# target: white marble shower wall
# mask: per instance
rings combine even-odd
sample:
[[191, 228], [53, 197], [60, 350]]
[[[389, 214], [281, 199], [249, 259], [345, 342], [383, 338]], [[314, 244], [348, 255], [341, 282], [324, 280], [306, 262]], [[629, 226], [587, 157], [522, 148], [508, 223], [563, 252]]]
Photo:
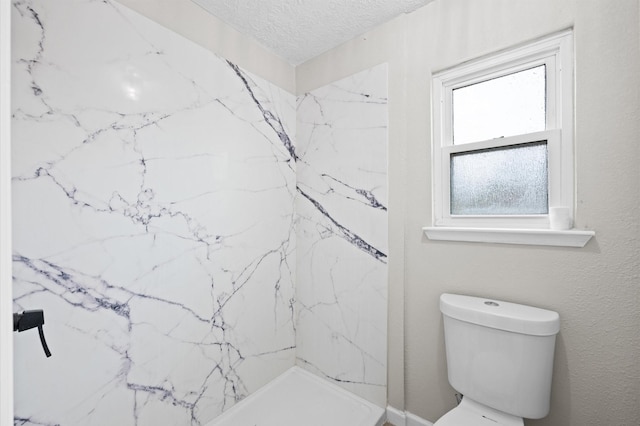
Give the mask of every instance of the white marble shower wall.
[[45, 358], [35, 330], [15, 335], [15, 423], [21, 425], [202, 425], [294, 364], [295, 334], [293, 309], [295, 269], [295, 97], [244, 71], [178, 35], [110, 0], [13, 0], [13, 140], [14, 310], [45, 309], [45, 332], [53, 357]]
[[[12, 162], [13, 184], [14, 310], [45, 309], [45, 332], [53, 357], [46, 359], [35, 331], [15, 334], [15, 418], [19, 425], [202, 425], [296, 363], [383, 407], [386, 403], [387, 224], [387, 144], [386, 65], [381, 65], [298, 98], [293, 96], [113, 1], [83, 0], [13, 0], [13, 107]], [[300, 148], [294, 148], [297, 119]]]
[[332, 381], [381, 407], [386, 407], [387, 345], [387, 255], [388, 250], [387, 187], [387, 65], [383, 64], [313, 91], [298, 98], [297, 118], [298, 174], [296, 211], [297, 215], [296, 344], [297, 365]]

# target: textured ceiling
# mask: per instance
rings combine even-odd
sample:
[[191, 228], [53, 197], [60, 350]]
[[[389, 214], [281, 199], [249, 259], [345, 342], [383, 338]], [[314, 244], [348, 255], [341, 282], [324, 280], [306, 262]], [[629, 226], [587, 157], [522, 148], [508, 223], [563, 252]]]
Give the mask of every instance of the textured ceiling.
[[363, 33], [403, 13], [412, 11], [428, 3], [433, 0], [192, 0], [207, 11], [239, 31], [256, 39], [263, 45], [293, 65], [297, 65]]

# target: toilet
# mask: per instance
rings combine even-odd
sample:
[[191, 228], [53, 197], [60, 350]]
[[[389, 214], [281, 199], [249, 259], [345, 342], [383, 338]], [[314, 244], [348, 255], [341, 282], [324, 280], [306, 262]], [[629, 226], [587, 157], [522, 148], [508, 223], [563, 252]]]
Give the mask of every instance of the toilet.
[[442, 294], [440, 298], [440, 309], [443, 316], [448, 378], [452, 387], [463, 396], [461, 403], [438, 420], [433, 426], [524, 426], [524, 418], [538, 419], [545, 417], [549, 411], [555, 337], [559, 330], [559, 315], [553, 311], [507, 302], [455, 294]]

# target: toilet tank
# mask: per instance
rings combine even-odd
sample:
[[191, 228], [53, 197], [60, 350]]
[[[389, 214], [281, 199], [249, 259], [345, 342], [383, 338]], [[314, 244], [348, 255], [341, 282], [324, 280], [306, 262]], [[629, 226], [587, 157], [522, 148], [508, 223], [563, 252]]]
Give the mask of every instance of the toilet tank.
[[559, 330], [559, 315], [553, 311], [501, 301], [454, 294], [442, 294], [440, 300], [440, 309], [443, 315], [448, 377], [451, 386], [465, 396], [492, 408], [520, 417], [535, 419], [545, 417], [549, 411], [555, 337]]

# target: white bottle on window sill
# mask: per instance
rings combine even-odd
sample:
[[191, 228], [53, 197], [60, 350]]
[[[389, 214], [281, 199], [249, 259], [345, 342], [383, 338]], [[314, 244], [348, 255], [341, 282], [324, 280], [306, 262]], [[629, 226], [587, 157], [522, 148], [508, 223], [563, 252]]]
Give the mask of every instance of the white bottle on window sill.
[[555, 230], [567, 230], [572, 229], [572, 220], [570, 215], [570, 211], [569, 207], [561, 206], [556, 207], [550, 207], [549, 211], [550, 229]]

